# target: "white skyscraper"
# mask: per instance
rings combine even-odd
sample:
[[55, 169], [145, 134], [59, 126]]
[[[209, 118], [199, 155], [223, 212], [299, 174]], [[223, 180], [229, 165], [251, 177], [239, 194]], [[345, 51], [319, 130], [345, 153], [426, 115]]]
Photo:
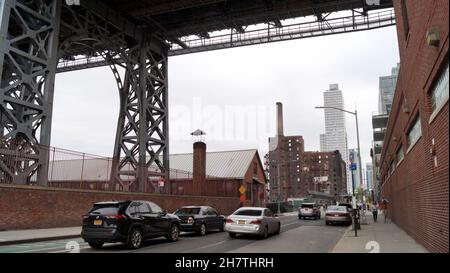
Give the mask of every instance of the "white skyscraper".
[[[347, 190], [350, 194], [352, 188], [350, 171], [348, 169], [348, 153], [347, 136], [345, 122], [345, 113], [336, 109], [325, 108], [325, 133], [320, 136], [321, 151], [325, 152], [338, 150], [340, 153], [343, 159], [347, 164]], [[344, 109], [344, 101], [342, 92], [339, 88], [338, 84], [330, 84], [329, 90], [324, 92], [324, 107], [333, 107], [341, 109]]]

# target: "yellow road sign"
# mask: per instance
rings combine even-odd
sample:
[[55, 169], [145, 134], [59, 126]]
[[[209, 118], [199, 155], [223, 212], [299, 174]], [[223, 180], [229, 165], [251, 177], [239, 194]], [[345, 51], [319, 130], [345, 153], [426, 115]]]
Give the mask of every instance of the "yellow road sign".
[[246, 189], [242, 184], [240, 188], [239, 187], [239, 191], [242, 195], [243, 194], [246, 192]]

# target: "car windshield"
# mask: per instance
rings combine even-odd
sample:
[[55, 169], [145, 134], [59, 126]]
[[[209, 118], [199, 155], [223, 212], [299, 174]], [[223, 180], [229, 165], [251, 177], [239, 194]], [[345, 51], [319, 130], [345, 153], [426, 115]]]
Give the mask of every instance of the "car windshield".
[[248, 209], [244, 209], [242, 210], [238, 210], [238, 211], [234, 213], [234, 215], [251, 216], [261, 216], [262, 214], [262, 210], [254, 210]]
[[195, 215], [199, 214], [200, 210], [200, 208], [182, 208], [178, 209], [175, 213], [175, 215]]
[[304, 204], [300, 207], [303, 208], [308, 208], [312, 209], [313, 207], [313, 205], [311, 204]]
[[118, 214], [119, 209], [119, 205], [109, 204], [111, 205], [94, 205], [94, 206], [89, 213], [92, 214], [105, 215], [109, 215]]
[[345, 211], [343, 212], [347, 211], [347, 208], [343, 206], [331, 206], [326, 210], [331, 211]]

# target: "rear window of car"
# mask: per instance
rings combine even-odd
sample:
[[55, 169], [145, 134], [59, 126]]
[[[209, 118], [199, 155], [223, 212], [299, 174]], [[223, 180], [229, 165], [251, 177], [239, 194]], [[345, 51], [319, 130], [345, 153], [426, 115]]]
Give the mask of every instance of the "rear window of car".
[[333, 211], [346, 211], [347, 209], [346, 207], [342, 206], [332, 206], [328, 207], [328, 210]]
[[311, 204], [303, 204], [302, 203], [301, 208], [312, 208], [315, 207]]
[[200, 210], [200, 208], [181, 208], [177, 210], [176, 209], [175, 215], [195, 215], [199, 214]]
[[93, 207], [89, 213], [92, 214], [107, 215], [118, 214], [120, 206], [118, 205], [97, 205]]
[[234, 213], [234, 215], [251, 216], [261, 216], [262, 214], [262, 210], [248, 210], [244, 209], [242, 210], [238, 210], [238, 211]]

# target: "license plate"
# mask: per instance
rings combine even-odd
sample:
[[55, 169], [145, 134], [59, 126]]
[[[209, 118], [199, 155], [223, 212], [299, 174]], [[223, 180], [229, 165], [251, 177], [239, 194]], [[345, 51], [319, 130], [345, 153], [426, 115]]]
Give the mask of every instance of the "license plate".
[[238, 220], [238, 224], [245, 224], [245, 220]]
[[102, 225], [102, 220], [94, 220], [94, 225]]
[[335, 217], [339, 217], [341, 215], [334, 215]]

